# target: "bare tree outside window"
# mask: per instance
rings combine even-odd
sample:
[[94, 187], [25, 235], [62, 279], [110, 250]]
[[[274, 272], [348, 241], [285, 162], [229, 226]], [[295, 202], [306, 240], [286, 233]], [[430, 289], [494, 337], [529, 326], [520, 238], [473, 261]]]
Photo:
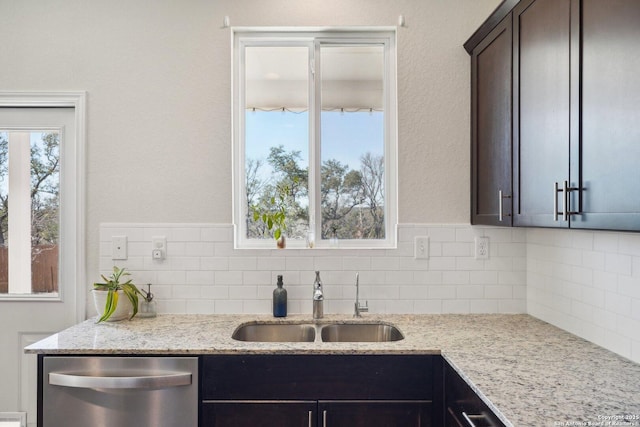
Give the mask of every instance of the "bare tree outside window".
[[[60, 135], [56, 132], [32, 132], [30, 153], [31, 157], [30, 165], [31, 179], [30, 188], [24, 190], [29, 192], [31, 199], [31, 215], [32, 293], [58, 292], [59, 223], [60, 181]], [[8, 293], [8, 252], [11, 240], [21, 236], [9, 236], [9, 208], [10, 196], [8, 190], [10, 175], [8, 164], [9, 156], [9, 143], [6, 133], [0, 132], [0, 293]]]

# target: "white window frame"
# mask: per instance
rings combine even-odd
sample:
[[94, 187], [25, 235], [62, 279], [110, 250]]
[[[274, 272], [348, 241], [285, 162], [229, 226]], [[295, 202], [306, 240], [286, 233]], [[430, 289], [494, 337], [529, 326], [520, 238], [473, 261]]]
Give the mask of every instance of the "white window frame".
[[[245, 220], [247, 213], [244, 197], [246, 193], [245, 182], [245, 91], [244, 83], [245, 67], [244, 48], [250, 46], [266, 46], [273, 45], [308, 46], [310, 55], [309, 82], [314, 80], [314, 72], [319, 73], [320, 68], [318, 51], [321, 44], [339, 43], [344, 44], [384, 44], [385, 62], [384, 95], [385, 115], [384, 123], [385, 211], [385, 239], [342, 239], [336, 245], [320, 238], [321, 211], [315, 208], [320, 205], [320, 192], [313, 189], [320, 183], [320, 169], [317, 161], [320, 157], [320, 122], [319, 94], [321, 85], [309, 84], [309, 190], [310, 194], [309, 205], [310, 222], [315, 224], [315, 249], [385, 249], [397, 247], [398, 198], [397, 183], [398, 168], [397, 145], [397, 80], [396, 57], [396, 27], [320, 28], [273, 28], [237, 27], [232, 29], [233, 56], [232, 69], [233, 189], [234, 248], [239, 249], [273, 249], [275, 245], [272, 239], [247, 239]], [[304, 248], [306, 243], [288, 239], [287, 248]]]
[[[71, 143], [65, 141], [60, 148], [61, 169], [60, 234], [60, 289], [57, 295], [50, 297], [43, 295], [0, 295], [0, 303], [7, 301], [61, 301], [68, 298], [75, 299], [75, 316], [78, 321], [85, 319], [86, 296], [85, 239], [85, 166], [86, 122], [86, 92], [0, 92], [0, 107], [12, 108], [21, 107], [37, 108], [42, 107], [73, 107], [75, 116], [75, 137]], [[64, 295], [62, 283], [75, 283], [75, 295]]]

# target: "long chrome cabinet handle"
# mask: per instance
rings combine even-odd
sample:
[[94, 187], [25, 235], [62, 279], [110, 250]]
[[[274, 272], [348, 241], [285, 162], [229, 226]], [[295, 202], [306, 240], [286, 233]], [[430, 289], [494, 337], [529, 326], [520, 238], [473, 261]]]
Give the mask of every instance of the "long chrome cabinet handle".
[[[502, 222], [504, 218], [503, 211], [503, 200], [506, 199], [510, 199], [512, 195], [504, 195], [502, 190], [498, 190], [499, 202], [499, 221]], [[512, 215], [508, 214], [507, 217]]]
[[[553, 220], [558, 221], [559, 214], [562, 214], [562, 220], [566, 222], [568, 219], [569, 215], [575, 215], [581, 213], [578, 211], [570, 211], [570, 202], [569, 197], [571, 191], [578, 191], [581, 189], [578, 187], [570, 187], [569, 182], [565, 180], [561, 189], [559, 187], [558, 182], [554, 182], [554, 207]], [[557, 194], [561, 191], [562, 195], [563, 203], [562, 212], [558, 212]]]
[[558, 220], [558, 214], [559, 214], [558, 210], [557, 195], [559, 191], [558, 186], [558, 182], [554, 182], [554, 191], [553, 195], [554, 199], [553, 200], [553, 220], [557, 222]]
[[476, 427], [476, 425], [473, 420], [474, 419], [482, 419], [487, 418], [483, 415], [469, 415], [465, 412], [462, 412], [462, 416], [469, 426], [470, 427]]
[[165, 388], [189, 385], [192, 383], [192, 374], [189, 372], [170, 372], [160, 375], [136, 376], [90, 376], [61, 373], [49, 373], [49, 384], [59, 386], [79, 388], [95, 388], [118, 389], [154, 389]]
[[308, 411], [308, 427], [313, 427], [313, 421], [312, 415], [313, 417], [313, 411], [309, 410], [311, 411]]
[[323, 427], [327, 427], [327, 412], [325, 409], [323, 412]]

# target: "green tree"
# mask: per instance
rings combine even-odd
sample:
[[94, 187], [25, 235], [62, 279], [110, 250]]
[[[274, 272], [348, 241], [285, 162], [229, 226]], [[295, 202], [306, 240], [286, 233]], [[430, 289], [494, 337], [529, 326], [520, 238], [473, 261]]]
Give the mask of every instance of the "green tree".
[[[254, 220], [253, 215], [254, 211], [274, 213], [283, 208], [286, 215], [285, 224], [288, 237], [303, 237], [308, 225], [308, 168], [301, 167], [301, 152], [295, 150], [287, 151], [281, 146], [271, 147], [267, 160], [271, 170], [267, 173], [263, 170], [263, 164], [262, 160], [248, 159], [246, 168], [247, 196], [247, 237], [254, 238], [268, 236], [273, 238], [273, 232], [268, 229], [267, 224], [260, 220]], [[287, 194], [281, 193], [284, 188]]]
[[323, 239], [328, 239], [335, 236], [342, 239], [349, 238], [353, 238], [354, 232], [346, 226], [345, 219], [355, 207], [359, 204], [361, 188], [362, 186], [360, 173], [353, 170], [349, 170], [349, 167], [334, 159], [330, 159], [323, 162], [321, 169], [321, 213], [322, 217], [321, 234]]
[[[321, 239], [329, 239], [335, 236], [339, 239], [384, 239], [384, 157], [367, 153], [361, 156], [359, 170], [351, 169], [346, 165], [335, 159], [327, 159], [321, 166], [320, 202], [321, 218]], [[252, 214], [257, 211], [272, 215], [283, 210], [286, 215], [285, 223], [288, 237], [302, 237], [309, 226], [308, 199], [308, 168], [301, 166], [301, 155], [299, 151], [286, 151], [283, 146], [271, 147], [267, 161], [268, 169], [263, 161], [248, 159], [246, 166], [246, 192], [248, 212], [247, 225], [247, 238], [273, 237], [273, 233], [257, 215], [255, 220]], [[286, 194], [282, 194], [282, 189], [286, 189]]]

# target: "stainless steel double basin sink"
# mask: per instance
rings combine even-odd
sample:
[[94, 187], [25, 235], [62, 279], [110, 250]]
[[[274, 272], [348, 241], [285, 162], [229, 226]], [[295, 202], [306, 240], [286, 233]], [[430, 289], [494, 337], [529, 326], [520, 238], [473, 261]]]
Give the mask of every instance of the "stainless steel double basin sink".
[[307, 323], [255, 323], [251, 322], [240, 325], [232, 334], [232, 338], [239, 341], [258, 342], [316, 342], [318, 337], [320, 342], [389, 342], [403, 340], [404, 336], [400, 330], [393, 325], [382, 322], [336, 323], [321, 324]]

